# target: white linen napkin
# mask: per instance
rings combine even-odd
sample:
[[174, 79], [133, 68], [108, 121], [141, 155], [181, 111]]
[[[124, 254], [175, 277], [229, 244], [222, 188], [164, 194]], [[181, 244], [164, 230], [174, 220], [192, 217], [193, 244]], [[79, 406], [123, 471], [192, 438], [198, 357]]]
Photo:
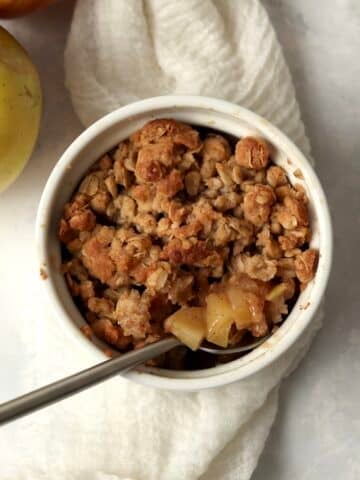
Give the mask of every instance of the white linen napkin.
[[[254, 470], [277, 411], [279, 383], [297, 364], [307, 349], [321, 322], [320, 314], [298, 343], [271, 366], [251, 378], [219, 389], [183, 394], [153, 390], [120, 378], [116, 378], [23, 420], [23, 433], [12, 445], [0, 443], [1, 453], [7, 460], [2, 478], [11, 480], [24, 479], [122, 480], [128, 478], [135, 480], [248, 480]], [[278, 126], [294, 140], [308, 157], [310, 152], [290, 76], [280, 47], [265, 11], [258, 0], [78, 0], [65, 54], [66, 81], [71, 93], [74, 107], [84, 125], [88, 125], [104, 114], [125, 104], [146, 97], [167, 94], [201, 94], [230, 100], [256, 111]], [[40, 312], [38, 323], [24, 329], [24, 337], [33, 347], [33, 360], [29, 366], [29, 385], [38, 385], [89, 365], [89, 359], [76, 351], [56, 325], [50, 312], [46, 323]], [[21, 473], [16, 464], [16, 450], [23, 452]]]

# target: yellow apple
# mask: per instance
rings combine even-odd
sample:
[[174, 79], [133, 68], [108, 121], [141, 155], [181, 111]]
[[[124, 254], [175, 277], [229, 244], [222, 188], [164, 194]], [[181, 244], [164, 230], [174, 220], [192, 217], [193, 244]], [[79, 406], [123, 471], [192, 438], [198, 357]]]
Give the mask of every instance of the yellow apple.
[[0, 18], [10, 18], [19, 16], [24, 15], [44, 6], [48, 5], [55, 0], [0, 0]]
[[0, 192], [9, 186], [21, 172], [30, 156], [36, 141], [39, 129], [41, 114], [41, 89], [38, 74], [27, 53], [17, 41], [4, 29], [0, 26]]

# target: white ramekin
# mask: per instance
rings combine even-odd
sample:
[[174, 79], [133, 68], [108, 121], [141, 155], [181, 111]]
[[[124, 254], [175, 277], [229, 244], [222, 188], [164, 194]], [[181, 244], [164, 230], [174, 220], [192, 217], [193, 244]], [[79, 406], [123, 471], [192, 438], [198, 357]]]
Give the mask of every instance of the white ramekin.
[[[331, 266], [332, 250], [332, 231], [327, 201], [319, 181], [308, 161], [294, 144], [282, 133], [265, 119], [237, 105], [211, 98], [195, 96], [163, 96], [140, 101], [121, 108], [103, 117], [84, 131], [68, 148], [57, 163], [48, 180], [40, 202], [37, 218], [36, 234], [40, 260], [40, 267], [46, 271], [48, 278], [43, 283], [60, 325], [67, 332], [76, 346], [95, 359], [102, 361], [106, 359], [101, 342], [92, 343], [80, 332], [79, 327], [84, 324], [84, 320], [74, 304], [60, 272], [60, 246], [57, 236], [57, 226], [63, 207], [84, 174], [96, 159], [152, 118], [172, 118], [195, 125], [207, 126], [238, 137], [251, 134], [263, 137], [273, 146], [273, 160], [286, 170], [291, 181], [305, 185], [309, 199], [313, 236], [311, 245], [320, 251], [318, 268], [314, 279], [301, 294], [290, 314], [275, 334], [261, 346], [239, 359], [210, 369], [195, 371], [174, 371], [143, 367], [127, 374], [128, 378], [149, 386], [174, 390], [191, 391], [224, 385], [249, 376], [272, 363], [295, 342], [313, 318], [325, 290]], [[295, 169], [301, 169], [304, 180], [294, 177]]]

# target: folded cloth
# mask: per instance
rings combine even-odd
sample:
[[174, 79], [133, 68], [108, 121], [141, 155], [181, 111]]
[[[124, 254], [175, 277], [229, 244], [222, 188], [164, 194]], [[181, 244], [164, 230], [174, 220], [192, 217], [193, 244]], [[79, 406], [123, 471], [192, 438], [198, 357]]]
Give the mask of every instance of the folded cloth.
[[[279, 382], [293, 369], [304, 354], [321, 322], [320, 314], [293, 348], [269, 367], [248, 379], [218, 389], [182, 394], [150, 389], [121, 378], [116, 378], [37, 414], [36, 424], [26, 418], [22, 439], [14, 439], [14, 446], [1, 445], [1, 451], [9, 457], [8, 478], [21, 479], [125, 480], [245, 480], [250, 478], [260, 455], [277, 411]], [[142, 98], [167, 94], [199, 94], [226, 99], [254, 110], [278, 126], [294, 140], [307, 156], [310, 152], [288, 68], [266, 12], [257, 0], [118, 0], [77, 0], [65, 55], [66, 81], [77, 113], [84, 125], [88, 125], [103, 115], [123, 105]], [[32, 363], [29, 367], [31, 385], [44, 383], [50, 371], [65, 372], [88, 366], [88, 359], [70, 347], [62, 354], [66, 340], [56, 328], [51, 318], [46, 324], [40, 314], [38, 330], [33, 324], [24, 332], [27, 340], [35, 345]], [[25, 443], [27, 447], [20, 474], [11, 460], [15, 444], [23, 453]], [[26, 442], [30, 435], [32, 442], [30, 449]], [[40, 332], [41, 338], [34, 339], [35, 332]]]

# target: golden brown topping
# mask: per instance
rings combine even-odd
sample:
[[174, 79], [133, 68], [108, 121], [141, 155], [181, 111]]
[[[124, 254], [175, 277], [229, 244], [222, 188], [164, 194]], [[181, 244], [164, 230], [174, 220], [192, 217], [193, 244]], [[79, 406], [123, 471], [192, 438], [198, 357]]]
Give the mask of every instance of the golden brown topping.
[[219, 217], [219, 213], [214, 210], [208, 200], [202, 198], [192, 205], [192, 209], [191, 216], [198, 221], [204, 225], [211, 223]]
[[278, 266], [277, 275], [283, 279], [286, 280], [296, 277], [295, 267], [294, 260], [293, 258], [282, 258], [278, 260]]
[[244, 199], [244, 212], [245, 218], [255, 225], [260, 226], [267, 222], [270, 215], [271, 207], [275, 201], [275, 196], [272, 187], [258, 184], [251, 188], [250, 191], [245, 194]]
[[127, 289], [120, 293], [116, 307], [115, 316], [117, 323], [121, 326], [123, 331], [126, 336], [132, 336], [135, 338], [145, 338], [146, 334], [151, 332], [149, 307], [149, 303], [137, 290], [131, 289]]
[[[220, 134], [205, 134], [202, 139], [198, 131], [177, 121], [163, 119], [150, 122], [111, 152], [100, 158], [84, 177], [70, 201], [65, 206], [58, 233], [71, 259], [64, 261], [62, 268], [68, 287], [96, 336], [118, 349], [140, 348], [163, 337], [165, 319], [182, 307], [185, 311], [203, 311], [213, 304], [215, 311], [206, 316], [216, 321], [208, 338], [226, 345], [265, 335], [281, 322], [300, 291], [316, 272], [317, 251], [306, 249], [311, 237], [306, 191], [303, 186], [290, 184], [283, 168], [269, 163], [269, 146], [262, 140], [248, 136], [238, 141], [236, 147]], [[191, 336], [192, 320], [180, 324]], [[168, 361], [166, 356], [160, 361], [166, 366]]]
[[203, 160], [206, 162], [210, 160], [214, 162], [214, 166], [218, 162], [226, 162], [230, 157], [231, 152], [229, 144], [225, 138], [219, 135], [210, 135], [206, 137], [203, 143], [203, 148], [202, 152], [203, 156]]
[[172, 234], [178, 238], [186, 239], [187, 238], [196, 236], [202, 229], [203, 227], [200, 221], [195, 220], [195, 221], [177, 228], [167, 233]]
[[256, 245], [262, 247], [262, 252], [265, 256], [270, 258], [277, 259], [282, 256], [282, 252], [280, 247], [277, 241], [273, 237], [270, 231], [269, 225], [267, 223], [259, 233], [258, 232], [257, 238]]
[[158, 291], [162, 290], [165, 286], [167, 282], [169, 276], [171, 272], [171, 266], [166, 262], [159, 262], [155, 267], [155, 269], [147, 276], [146, 280], [146, 284], [150, 291], [151, 290]]
[[287, 231], [286, 230], [285, 235], [279, 236], [279, 242], [281, 249], [285, 251], [293, 249], [298, 245], [298, 237], [291, 235], [291, 231]]
[[230, 227], [229, 223], [226, 219], [222, 218], [215, 222], [215, 224], [211, 232], [211, 237], [214, 243], [215, 247], [224, 246], [230, 241], [236, 238], [234, 230]]
[[81, 282], [79, 286], [79, 293], [81, 297], [83, 300], [87, 300], [91, 297], [94, 297], [95, 295], [95, 291], [93, 282], [89, 280], [84, 280], [86, 281]]
[[245, 137], [237, 142], [235, 152], [235, 157], [236, 161], [240, 166], [252, 169], [257, 170], [261, 169], [267, 166], [269, 159], [270, 152], [268, 146], [264, 140], [252, 137]]
[[286, 185], [288, 184], [288, 181], [285, 172], [281, 167], [275, 166], [270, 166], [266, 174], [266, 179], [269, 185], [273, 188]]
[[85, 209], [86, 210], [80, 211], [73, 216], [69, 219], [69, 224], [72, 229], [82, 231], [90, 231], [94, 228], [96, 224], [96, 220], [95, 216], [92, 211]]
[[93, 334], [92, 328], [87, 324], [80, 326], [81, 333], [82, 332], [85, 336], [86, 338], [91, 339]]
[[103, 226], [97, 226], [94, 232], [95, 235], [101, 245], [105, 246], [109, 245], [114, 237], [115, 233], [115, 229], [113, 227]]
[[291, 196], [287, 196], [284, 198], [283, 205], [279, 209], [277, 217], [278, 221], [285, 229], [290, 230], [303, 226], [307, 226], [309, 222], [308, 217], [308, 212], [305, 204], [295, 198]]
[[132, 338], [124, 335], [121, 328], [112, 324], [110, 320], [106, 318], [101, 318], [95, 321], [91, 326], [93, 332], [97, 337], [114, 346], [121, 350], [126, 349], [132, 342]]
[[[153, 206], [155, 194], [155, 187], [152, 185], [137, 185], [129, 188], [129, 195], [136, 200], [136, 203], [139, 211], [144, 212], [149, 212], [153, 211]], [[115, 199], [115, 203], [117, 199]]]
[[114, 171], [115, 179], [115, 180], [118, 184], [128, 189], [131, 185], [131, 173], [127, 170], [125, 166], [124, 161], [122, 158], [117, 158], [115, 153]]
[[235, 208], [241, 203], [242, 197], [241, 195], [235, 192], [231, 192], [226, 195], [221, 195], [216, 198], [213, 202], [214, 207], [219, 211], [223, 212], [227, 210], [229, 210]]
[[187, 241], [182, 241], [179, 239], [173, 239], [165, 246], [160, 257], [169, 261], [174, 264], [187, 264], [192, 265], [201, 261], [205, 258], [210, 256], [211, 252], [206, 245], [206, 242], [202, 241], [196, 241], [191, 242]]
[[135, 259], [130, 253], [126, 251], [122, 244], [122, 242], [118, 239], [114, 239], [112, 242], [111, 247], [109, 251], [109, 255], [115, 264], [118, 271], [127, 273], [134, 264]]
[[162, 178], [164, 174], [164, 168], [160, 162], [151, 156], [147, 155], [147, 151], [144, 149], [140, 150], [136, 164], [135, 172], [137, 180], [141, 183], [152, 183], [156, 182]]
[[[216, 173], [216, 164], [220, 163], [225, 162], [229, 159], [230, 155], [230, 148], [228, 143], [223, 137], [216, 135], [209, 135], [204, 141], [203, 145], [202, 154], [202, 159], [200, 171], [201, 178], [204, 180], [211, 179]], [[220, 179], [219, 179], [221, 187], [222, 183]]]
[[184, 183], [185, 183], [186, 192], [191, 196], [195, 196], [198, 194], [200, 185], [201, 178], [199, 172], [197, 171], [191, 171], [185, 175]]
[[171, 167], [173, 164], [175, 159], [174, 146], [170, 141], [165, 143], [155, 144], [150, 144], [142, 147], [139, 152], [138, 161], [140, 157], [143, 161], [147, 161], [149, 162], [153, 161], [158, 162], [166, 167]]
[[154, 216], [148, 213], [140, 213], [135, 216], [134, 223], [135, 223], [137, 228], [140, 232], [145, 233], [151, 235], [155, 235], [155, 234], [157, 230], [157, 224], [156, 220]]
[[241, 184], [243, 180], [243, 176], [242, 171], [240, 166], [236, 165], [235, 164], [232, 168], [232, 173], [231, 173], [233, 181], [238, 185], [242, 185]]
[[124, 195], [120, 195], [115, 199], [114, 204], [119, 211], [118, 222], [121, 223], [125, 221], [131, 223], [134, 218], [136, 214], [136, 203], [131, 197]]
[[67, 221], [62, 218], [59, 223], [59, 226], [58, 233], [60, 241], [66, 244], [72, 240], [76, 235], [76, 231], [75, 233], [70, 227]]
[[176, 282], [171, 285], [168, 295], [170, 300], [173, 304], [186, 305], [194, 296], [193, 289], [194, 277], [190, 274], [185, 273], [178, 276]]
[[85, 194], [91, 196], [95, 195], [98, 191], [100, 186], [100, 181], [99, 177], [95, 174], [90, 174], [84, 178], [79, 187], [79, 192], [83, 194]]
[[244, 272], [252, 278], [266, 282], [272, 279], [276, 275], [277, 271], [277, 263], [275, 260], [267, 259], [261, 255], [245, 256], [247, 255], [243, 256], [244, 268]]
[[106, 188], [113, 198], [117, 198], [116, 197], [118, 193], [117, 185], [115, 179], [116, 178], [112, 175], [109, 175], [104, 181]]
[[106, 192], [101, 192], [99, 193], [98, 193], [91, 199], [90, 204], [92, 208], [95, 212], [105, 214], [108, 206], [111, 200], [111, 196]]
[[304, 179], [303, 173], [302, 172], [300, 168], [297, 169], [293, 172], [294, 176], [300, 179]]
[[294, 278], [290, 278], [284, 281], [285, 286], [284, 297], [285, 300], [290, 300], [295, 294], [296, 285], [295, 282]]
[[171, 198], [177, 194], [177, 193], [183, 189], [183, 182], [181, 173], [177, 170], [172, 170], [170, 174], [166, 177], [159, 181], [157, 185], [158, 192], [164, 195], [169, 198]]
[[197, 165], [197, 161], [195, 155], [194, 157], [194, 152], [186, 151], [182, 156], [178, 155], [176, 162], [177, 168], [183, 173], [189, 170], [193, 167]]
[[299, 199], [298, 200], [306, 205], [308, 204], [308, 198], [306, 192], [306, 191], [303, 185], [297, 183], [297, 184], [294, 185], [295, 193], [295, 198]]
[[283, 185], [275, 188], [275, 192], [277, 199], [283, 201], [285, 197], [295, 197], [295, 192], [293, 188], [289, 185]]
[[173, 142], [176, 145], [182, 145], [186, 147], [190, 150], [196, 150], [200, 145], [199, 135], [198, 132], [189, 126], [171, 119], [158, 119], [150, 122], [137, 132], [131, 136], [131, 140], [137, 148], [153, 143], [161, 143], [169, 141]]
[[108, 248], [103, 245], [96, 236], [86, 242], [83, 247], [81, 252], [82, 256], [82, 261], [86, 268], [89, 270], [90, 274], [104, 283], [110, 279], [115, 271], [115, 266], [108, 253]]
[[304, 283], [308, 283], [314, 276], [316, 268], [318, 257], [317, 251], [313, 249], [309, 249], [301, 253], [296, 257], [295, 262], [295, 267], [296, 275], [300, 281], [300, 282]]
[[103, 157], [102, 156], [98, 162], [98, 166], [100, 169], [101, 170], [109, 170], [112, 166], [113, 161], [112, 160], [108, 154], [105, 154]]
[[230, 165], [221, 163], [216, 163], [215, 166], [217, 173], [222, 181], [223, 185], [229, 187], [233, 185], [232, 172]]
[[96, 314], [103, 314], [101, 315], [111, 314], [114, 309], [114, 305], [113, 304], [109, 299], [103, 298], [92, 297], [88, 299], [88, 301], [87, 305], [90, 311], [95, 313]]
[[250, 312], [252, 316], [253, 323], [251, 327], [251, 332], [254, 337], [262, 337], [268, 333], [268, 326], [265, 315], [264, 310], [264, 300], [262, 297], [251, 292], [247, 292], [246, 297]]

